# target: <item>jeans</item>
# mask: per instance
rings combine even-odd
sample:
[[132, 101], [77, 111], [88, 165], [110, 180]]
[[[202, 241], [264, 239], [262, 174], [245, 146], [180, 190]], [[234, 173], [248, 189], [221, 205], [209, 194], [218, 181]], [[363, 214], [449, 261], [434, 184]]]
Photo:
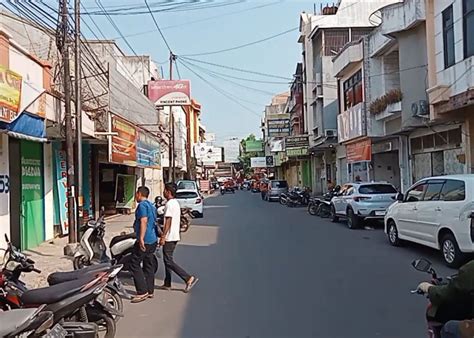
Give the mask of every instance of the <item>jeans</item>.
[[147, 293], [154, 294], [155, 274], [158, 268], [158, 262], [155, 256], [155, 252], [157, 247], [157, 243], [151, 244], [145, 244], [146, 251], [141, 250], [137, 241], [133, 249], [130, 265], [130, 270], [133, 275], [134, 284], [136, 289], [137, 295], [142, 295]]
[[446, 323], [443, 327], [441, 331], [441, 338], [461, 338], [459, 326], [460, 322], [455, 320], [451, 320]]
[[172, 272], [176, 273], [185, 283], [189, 280], [191, 276], [183, 269], [179, 265], [174, 262], [173, 257], [174, 251], [178, 242], [174, 241], [172, 242], [166, 242], [163, 248], [163, 257], [165, 268], [165, 278], [164, 285], [171, 288]]

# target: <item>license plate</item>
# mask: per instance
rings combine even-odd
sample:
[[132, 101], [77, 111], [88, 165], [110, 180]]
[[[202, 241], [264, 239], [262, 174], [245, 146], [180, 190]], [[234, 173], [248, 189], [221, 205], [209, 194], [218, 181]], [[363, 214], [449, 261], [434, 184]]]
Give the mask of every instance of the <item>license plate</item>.
[[378, 216], [385, 216], [386, 212], [384, 211], [375, 211], [375, 215]]
[[56, 324], [48, 333], [43, 336], [43, 337], [50, 338], [62, 338], [66, 337], [67, 333], [67, 332], [60, 324]]

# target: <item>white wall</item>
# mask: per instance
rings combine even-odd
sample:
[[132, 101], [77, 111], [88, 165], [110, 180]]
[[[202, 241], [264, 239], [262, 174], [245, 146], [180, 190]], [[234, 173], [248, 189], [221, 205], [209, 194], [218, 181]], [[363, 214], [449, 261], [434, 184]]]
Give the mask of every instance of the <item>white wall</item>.
[[[4, 192], [0, 192], [0, 248], [5, 248], [4, 234], [10, 235], [10, 202], [9, 193]], [[8, 142], [8, 136], [5, 134], [0, 134], [0, 175], [4, 175], [9, 176], [9, 165]], [[1, 256], [4, 254], [0, 253], [0, 255]]]
[[49, 240], [54, 238], [54, 214], [53, 181], [53, 158], [52, 143], [46, 143], [43, 148], [44, 150], [44, 191], [44, 206], [45, 228], [45, 240]]
[[163, 181], [163, 175], [162, 170], [157, 169], [145, 168], [144, 170], [145, 180], [145, 184], [150, 190], [150, 198], [149, 196], [150, 201], [153, 201], [156, 196], [162, 196], [163, 194], [163, 190], [164, 186]]

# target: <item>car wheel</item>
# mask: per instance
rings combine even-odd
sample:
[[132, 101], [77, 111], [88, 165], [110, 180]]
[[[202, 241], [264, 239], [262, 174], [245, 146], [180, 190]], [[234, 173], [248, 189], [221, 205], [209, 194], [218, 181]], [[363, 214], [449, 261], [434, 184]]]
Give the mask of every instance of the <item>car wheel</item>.
[[354, 212], [352, 208], [349, 208], [347, 211], [347, 224], [349, 229], [355, 229], [359, 228], [360, 220], [360, 219]]
[[336, 211], [334, 205], [331, 205], [331, 221], [333, 222], [337, 222], [339, 221], [339, 217], [337, 216]]
[[443, 258], [447, 266], [453, 268], [459, 268], [464, 261], [465, 257], [463, 253], [460, 250], [455, 238], [451, 233], [444, 235], [441, 241], [441, 249], [443, 256]]
[[391, 219], [388, 223], [387, 228], [387, 233], [388, 239], [391, 245], [394, 246], [399, 246], [401, 245], [401, 241], [398, 236], [398, 230], [394, 221], [392, 220]]

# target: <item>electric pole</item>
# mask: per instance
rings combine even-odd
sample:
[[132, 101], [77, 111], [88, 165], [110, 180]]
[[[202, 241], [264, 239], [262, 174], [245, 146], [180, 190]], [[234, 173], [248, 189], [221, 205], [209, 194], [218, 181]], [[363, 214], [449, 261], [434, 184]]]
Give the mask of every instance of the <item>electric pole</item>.
[[[170, 110], [169, 113], [170, 113], [169, 118], [169, 130], [170, 134], [169, 151], [169, 182], [175, 182], [175, 137], [174, 116], [172, 106], [169, 107]], [[177, 57], [170, 51], [169, 64], [169, 80], [172, 80], [173, 68], [173, 63]]]
[[62, 48], [61, 47], [63, 67], [63, 77], [65, 113], [65, 126], [67, 169], [67, 191], [68, 223], [69, 243], [76, 243], [77, 241], [75, 209], [74, 182], [75, 175], [74, 170], [73, 130], [72, 125], [71, 102], [70, 69], [69, 59], [68, 24], [68, 9], [66, 0], [61, 0], [61, 20]]
[[83, 185], [82, 140], [82, 110], [81, 93], [82, 95], [81, 86], [81, 42], [80, 37], [81, 33], [80, 26], [80, 0], [75, 0], [75, 75], [75, 101], [76, 123], [76, 163], [77, 173], [76, 177], [77, 191], [77, 198], [76, 202], [77, 208], [77, 229], [79, 229], [83, 221]]

